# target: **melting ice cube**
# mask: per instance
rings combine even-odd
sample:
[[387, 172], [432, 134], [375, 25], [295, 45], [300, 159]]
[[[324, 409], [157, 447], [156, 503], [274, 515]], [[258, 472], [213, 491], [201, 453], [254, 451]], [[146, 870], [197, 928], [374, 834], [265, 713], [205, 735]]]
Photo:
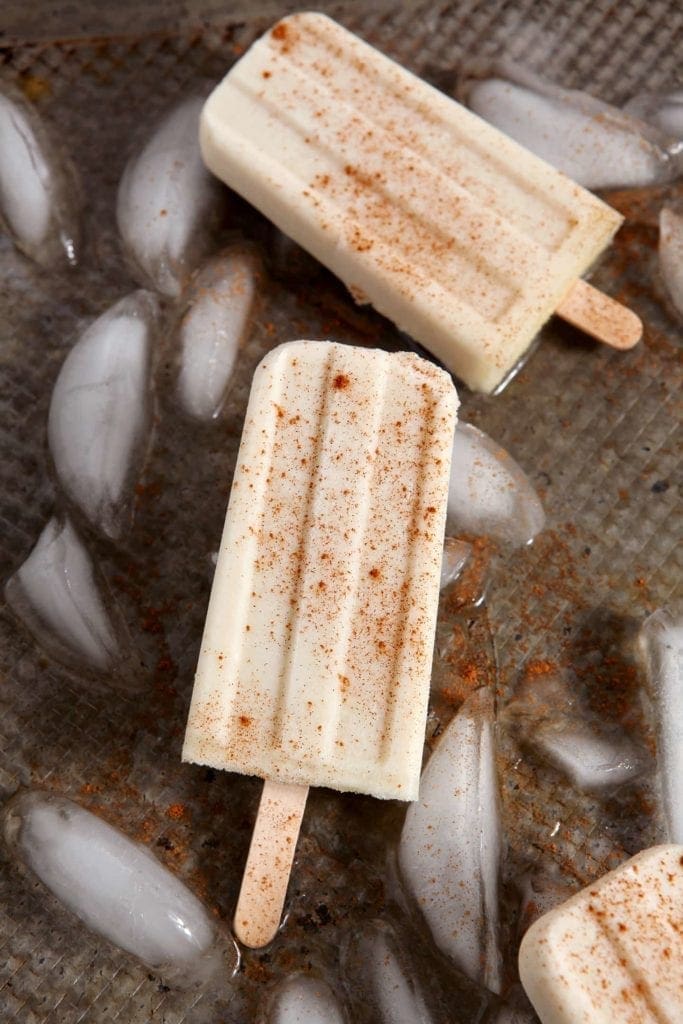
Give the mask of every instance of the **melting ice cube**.
[[344, 1024], [344, 1017], [337, 1001], [329, 987], [323, 981], [304, 975], [295, 975], [279, 985], [272, 994], [267, 1015], [268, 1024]]
[[636, 778], [643, 771], [643, 762], [637, 751], [624, 735], [612, 735], [602, 734], [592, 729], [586, 724], [570, 718], [563, 718], [558, 720], [539, 723], [530, 730], [530, 741], [559, 769], [564, 772], [578, 789], [588, 791], [621, 784]]
[[501, 840], [493, 735], [493, 701], [486, 690], [478, 690], [472, 694], [449, 724], [429, 760], [421, 778], [419, 801], [409, 805], [399, 845], [399, 863], [402, 876], [423, 913], [436, 943], [468, 977], [496, 992], [500, 991], [500, 957], [498, 945], [498, 880]]
[[465, 79], [461, 89], [462, 98], [472, 110], [581, 185], [591, 189], [644, 186], [671, 181], [680, 173], [680, 162], [676, 142], [657, 129], [585, 93], [564, 89], [511, 63], [504, 63], [493, 67], [484, 75]]
[[18, 247], [29, 256], [45, 266], [65, 257], [71, 264], [76, 262], [79, 233], [79, 220], [76, 208], [76, 185], [73, 169], [62, 158], [49, 138], [45, 127], [32, 107], [19, 95], [0, 93], [0, 209], [3, 220]]
[[683, 217], [665, 206], [661, 211], [659, 222], [660, 233], [659, 238], [659, 259], [661, 271], [668, 293], [677, 312], [683, 318]]
[[540, 500], [525, 473], [508, 453], [484, 433], [471, 425], [459, 422], [456, 428], [452, 457], [452, 466], [449, 486], [447, 516], [447, 533], [464, 532], [489, 536], [516, 545], [528, 544], [544, 526], [545, 516]]
[[194, 262], [206, 249], [210, 239], [209, 225], [221, 202], [222, 188], [204, 167], [199, 147], [199, 117], [204, 102], [200, 97], [184, 100], [163, 119], [142, 151], [127, 163], [119, 188], [117, 202], [117, 220], [124, 247], [143, 284], [148, 285], [166, 295], [177, 296]]
[[659, 609], [644, 622], [640, 636], [640, 645], [646, 662], [650, 692], [654, 702], [658, 737], [657, 761], [661, 782], [664, 813], [669, 842], [683, 844], [683, 616], [674, 617], [667, 609]]
[[453, 537], [445, 537], [441, 571], [440, 589], [444, 590], [457, 580], [465, 566], [472, 556], [472, 546]]
[[576, 892], [576, 886], [572, 887], [559, 873], [555, 865], [551, 865], [544, 870], [531, 869], [516, 877], [515, 883], [520, 893], [521, 901], [519, 920], [519, 936], [521, 937], [524, 933], [538, 918], [566, 901]]
[[372, 1013], [372, 1020], [379, 1024], [432, 1024], [433, 1018], [429, 1010], [418, 978], [407, 968], [394, 932], [385, 922], [376, 921], [362, 927], [348, 946], [344, 957], [346, 974], [349, 984]]
[[199, 273], [188, 296], [188, 309], [180, 325], [181, 363], [178, 386], [181, 402], [187, 413], [198, 420], [210, 420], [217, 417], [224, 402], [240, 347], [247, 337], [256, 290], [257, 263], [253, 255], [243, 250], [235, 249], [211, 260]]
[[67, 356], [54, 387], [48, 419], [48, 439], [58, 478], [67, 495], [94, 525], [111, 538], [118, 536], [125, 521], [130, 497], [130, 485], [139, 471], [146, 447], [151, 411], [151, 347], [158, 311], [156, 299], [148, 292], [138, 291], [119, 301], [87, 329]]
[[227, 940], [197, 898], [144, 847], [67, 798], [38, 791], [24, 791], [12, 799], [3, 814], [6, 841], [52, 893], [89, 928], [138, 958], [172, 984], [183, 986], [204, 982], [221, 971], [227, 975], [236, 969], [238, 957], [235, 945]]
[[[112, 673], [123, 660], [128, 651], [128, 637], [121, 617], [110, 598], [105, 600], [106, 588], [97, 575], [87, 550], [68, 519], [61, 522], [53, 517], [44, 529], [36, 545], [24, 563], [7, 582], [5, 593], [8, 604], [42, 646], [53, 656], [69, 665], [85, 666], [100, 673]], [[138, 675], [131, 673], [131, 678], [122, 677], [118, 685], [139, 689]]]
[[538, 752], [543, 758], [568, 777], [574, 786], [583, 791], [590, 791], [617, 786], [632, 780], [642, 773], [647, 763], [642, 753], [620, 727], [611, 727], [602, 722], [590, 721], [585, 715], [578, 697], [579, 687], [573, 674], [569, 679], [550, 671], [540, 676], [532, 675], [521, 684], [514, 699], [505, 710], [505, 717], [513, 722], [526, 744]]

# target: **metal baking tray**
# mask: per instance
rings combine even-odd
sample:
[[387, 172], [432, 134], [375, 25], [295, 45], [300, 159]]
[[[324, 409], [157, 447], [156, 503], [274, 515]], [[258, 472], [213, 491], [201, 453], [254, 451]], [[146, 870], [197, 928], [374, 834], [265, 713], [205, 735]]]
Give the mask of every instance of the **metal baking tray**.
[[[172, 388], [174, 354], [167, 339], [156, 353], [154, 437], [137, 493], [133, 528], [117, 546], [89, 537], [92, 552], [126, 611], [149, 688], [134, 701], [77, 678], [43, 655], [5, 607], [0, 605], [0, 796], [9, 797], [21, 784], [43, 787], [76, 799], [145, 844], [227, 922], [234, 906], [260, 788], [258, 781], [180, 764], [180, 748], [201, 630], [251, 375], [259, 356], [277, 343], [299, 336], [396, 347], [404, 343], [389, 323], [353, 302], [338, 283], [304, 254], [281, 246], [269, 225], [244, 203], [234, 203], [228, 229], [259, 247], [266, 267], [255, 330], [240, 362], [229, 404], [218, 424], [198, 429], [178, 415]], [[652, 742], [637, 698], [643, 675], [632, 642], [647, 613], [672, 600], [680, 573], [679, 439], [675, 406], [680, 380], [680, 329], [663, 302], [656, 266], [656, 218], [662, 191], [615, 195], [628, 221], [593, 281], [634, 308], [645, 322], [645, 342], [627, 354], [610, 352], [555, 321], [543, 329], [541, 345], [515, 380], [496, 398], [461, 392], [463, 418], [485, 430], [517, 458], [543, 496], [548, 526], [530, 548], [479, 552], [487, 582], [485, 603], [443, 602], [436, 659], [441, 678], [451, 678], [453, 692], [472, 675], [494, 687], [501, 710], [521, 679], [552, 666], [571, 666], [593, 711]], [[276, 17], [295, 8], [281, 3], [8, 4], [0, 20], [0, 75], [32, 98], [79, 169], [85, 198], [85, 243], [81, 265], [70, 272], [47, 274], [15, 253], [8, 238], [0, 237], [1, 358], [0, 579], [5, 580], [27, 555], [59, 499], [46, 446], [46, 416], [55, 377], [82, 324], [135, 286], [121, 254], [114, 215], [116, 190], [127, 156], [165, 108], [190, 92], [206, 90]], [[19, 1023], [241, 1021], [255, 1020], [277, 980], [301, 970], [323, 978], [339, 992], [351, 1019], [362, 1019], [339, 949], [372, 918], [390, 922], [410, 943], [416, 965], [438, 992], [434, 1019], [466, 1023], [495, 1016], [495, 1002], [449, 969], [401, 902], [390, 866], [404, 811], [401, 805], [321, 790], [311, 796], [290, 887], [286, 927], [268, 951], [246, 952], [229, 1001], [168, 989], [137, 962], [86, 931], [2, 850], [0, 854], [0, 1018]], [[449, 91], [464, 59], [508, 56], [558, 81], [620, 104], [638, 90], [673, 86], [680, 74], [683, 10], [674, 0], [564, 3], [558, 0], [367, 3], [360, 0], [317, 5], [424, 78]], [[579, 794], [557, 773], [540, 773], [512, 733], [500, 728], [498, 757], [507, 848], [503, 868], [504, 942], [508, 983], [514, 986], [519, 907], [515, 880], [528, 867], [554, 865], [569, 886], [578, 887], [661, 835], [648, 777], [622, 797], [606, 800]], [[431, 707], [430, 734], [443, 726], [458, 705], [444, 686]]]

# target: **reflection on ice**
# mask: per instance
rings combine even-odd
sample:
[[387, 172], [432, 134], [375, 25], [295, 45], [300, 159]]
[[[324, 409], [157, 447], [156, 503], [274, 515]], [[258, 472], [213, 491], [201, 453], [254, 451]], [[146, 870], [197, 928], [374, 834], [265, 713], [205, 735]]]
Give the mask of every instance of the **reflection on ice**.
[[174, 298], [180, 293], [185, 276], [192, 270], [192, 262], [206, 250], [209, 220], [214, 206], [220, 201], [222, 188], [203, 166], [199, 146], [199, 116], [204, 100], [196, 97], [185, 100], [164, 118], [142, 151], [128, 162], [119, 187], [117, 203], [117, 220], [124, 247], [140, 277], [140, 282]]
[[46, 651], [67, 664], [85, 666], [98, 672], [107, 673], [113, 672], [127, 652], [128, 640], [121, 618], [113, 609], [111, 602], [105, 603], [103, 583], [97, 579], [94, 567], [87, 551], [68, 519], [61, 523], [54, 518], [49, 521], [32, 552], [7, 583], [5, 593], [8, 604]]
[[668, 182], [680, 172], [677, 148], [674, 140], [656, 128], [585, 93], [564, 89], [511, 63], [492, 67], [486, 77], [471, 77], [463, 83], [462, 96], [472, 110], [580, 184], [591, 189], [638, 187]]
[[683, 789], [681, 785], [683, 778], [683, 618], [674, 616], [665, 609], [660, 609], [650, 616], [643, 625], [640, 636], [640, 645], [646, 662], [650, 694], [653, 701], [658, 738], [657, 747], [657, 762], [661, 783], [664, 814], [669, 842], [683, 844]]
[[20, 95], [0, 94], [0, 212], [3, 220], [18, 247], [31, 258], [44, 265], [49, 265], [61, 258], [76, 263], [79, 232], [78, 216], [75, 206], [75, 183], [72, 170], [67, 168], [47, 136], [45, 129], [33, 108]]
[[544, 526], [545, 516], [540, 500], [525, 473], [508, 453], [484, 433], [471, 425], [459, 422], [456, 428], [453, 450], [447, 513], [447, 533], [467, 533], [490, 536], [514, 545], [528, 544]]
[[158, 311], [156, 299], [148, 292], [138, 291], [122, 299], [90, 325], [67, 356], [54, 387], [48, 421], [48, 439], [58, 478], [67, 495], [94, 525], [111, 538], [118, 536], [125, 522], [131, 484], [138, 472], [145, 451], [151, 412], [151, 347]]
[[183, 986], [205, 982], [220, 972], [227, 976], [237, 967], [236, 946], [226, 940], [198, 899], [147, 850], [96, 816], [66, 798], [38, 791], [27, 791], [12, 799], [4, 812], [4, 828], [7, 842], [65, 907], [78, 916], [86, 926], [120, 948], [130, 952], [162, 976], [167, 983]]
[[218, 416], [226, 396], [234, 366], [241, 346], [248, 334], [250, 317], [255, 297], [257, 265], [251, 253], [235, 249], [210, 261], [197, 276], [188, 298], [189, 308], [180, 325], [181, 364], [178, 385], [180, 399], [187, 413], [198, 420], [210, 420]]
[[501, 841], [493, 732], [493, 701], [488, 691], [478, 690], [469, 697], [439, 740], [422, 775], [419, 801], [409, 805], [399, 845], [399, 863], [402, 876], [425, 917], [437, 945], [472, 980], [498, 992], [500, 988], [500, 957], [498, 945], [498, 881]]

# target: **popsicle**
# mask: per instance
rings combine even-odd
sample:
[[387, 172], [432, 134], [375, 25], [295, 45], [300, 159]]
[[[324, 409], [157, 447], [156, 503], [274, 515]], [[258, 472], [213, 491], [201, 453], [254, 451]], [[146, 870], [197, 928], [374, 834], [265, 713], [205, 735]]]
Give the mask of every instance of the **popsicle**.
[[301, 13], [282, 19], [247, 51], [208, 98], [200, 118], [200, 142], [204, 160], [211, 170], [341, 278], [358, 303], [368, 302], [431, 352], [472, 389], [493, 392], [513, 370], [553, 311], [615, 347], [629, 348], [641, 337], [642, 325], [632, 312], [579, 279], [608, 245], [623, 219], [616, 211], [496, 129], [321, 14]]
[[683, 1014], [683, 846], [667, 845], [649, 849], [635, 856], [534, 923], [524, 937], [518, 956], [522, 984], [543, 1024], [680, 1024]]
[[263, 359], [254, 376], [208, 610], [184, 742], [183, 759], [266, 779], [235, 919], [235, 932], [246, 945], [266, 945], [278, 927], [307, 790], [311, 784], [407, 801], [417, 798], [438, 600], [447, 493], [458, 397], [448, 374], [412, 353], [390, 353], [327, 342], [302, 341], [281, 345]]

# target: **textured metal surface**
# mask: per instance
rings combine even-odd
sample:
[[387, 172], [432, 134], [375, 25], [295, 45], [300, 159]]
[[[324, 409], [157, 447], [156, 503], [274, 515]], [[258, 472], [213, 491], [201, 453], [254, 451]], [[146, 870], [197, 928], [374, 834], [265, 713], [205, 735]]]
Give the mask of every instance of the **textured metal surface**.
[[[527, 865], [557, 864], [569, 884], [580, 884], [659, 835], [649, 777], [618, 800], [588, 799], [527, 755], [504, 725], [506, 702], [522, 678], [573, 667], [589, 714], [624, 725], [645, 746], [653, 742], [639, 707], [640, 670], [633, 648], [633, 634], [647, 612], [672, 598], [680, 572], [680, 413], [680, 327], [668, 313], [656, 269], [656, 213], [670, 190], [612, 198], [630, 220], [593, 280], [635, 307], [646, 323], [645, 343], [629, 354], [610, 353], [555, 323], [544, 329], [542, 344], [519, 377], [496, 399], [462, 393], [463, 417], [487, 431], [516, 456], [541, 491], [549, 527], [528, 550], [493, 553], [489, 570], [488, 617], [496, 649], [504, 815], [510, 844], [505, 868], [509, 965], [515, 946], [514, 878]], [[179, 415], [173, 396], [174, 353], [169, 335], [159, 346], [155, 372], [157, 414], [149, 458], [136, 500], [134, 527], [119, 548], [87, 539], [128, 616], [150, 690], [136, 703], [91, 690], [44, 658], [5, 608], [0, 609], [0, 795], [10, 795], [19, 784], [42, 785], [79, 800], [144, 842], [225, 919], [233, 908], [259, 790], [258, 782], [179, 764], [180, 745], [203, 618], [251, 373], [259, 356], [279, 341], [306, 336], [391, 345], [399, 342], [386, 322], [354, 307], [341, 288], [302, 254], [294, 259], [265, 222], [235, 200], [229, 227], [257, 243], [269, 268], [257, 320], [226, 415], [210, 429], [192, 426]], [[133, 286], [119, 249], [114, 218], [115, 191], [127, 156], [169, 103], [191, 91], [205, 89], [285, 4], [245, 6], [156, 5], [153, 17], [125, 7], [103, 19], [98, 5], [48, 11], [43, 22], [32, 4], [30, 26], [19, 5], [4, 12], [8, 43], [0, 52], [2, 78], [23, 87], [58, 134], [82, 174], [87, 248], [78, 271], [48, 275], [15, 254], [9, 240], [0, 237], [1, 359], [0, 576], [3, 581], [27, 554], [58, 501], [45, 442], [46, 416], [53, 379], [81, 324]], [[269, 952], [247, 955], [230, 1000], [167, 991], [134, 961], [87, 932], [0, 853], [0, 1018], [27, 1024], [48, 1021], [251, 1021], [268, 987], [289, 971], [313, 970], [341, 990], [338, 947], [366, 918], [404, 915], [386, 860], [400, 828], [401, 806], [320, 791], [312, 795], [293, 877], [286, 931]], [[318, 5], [411, 68], [447, 89], [461, 59], [507, 54], [560, 81], [619, 103], [637, 90], [679, 85], [683, 11], [678, 3], [506, 2]], [[456, 608], [445, 602], [440, 625], [439, 681], [429, 727], [442, 725], [470, 682], [494, 678], [485, 614]], [[441, 1019], [475, 1021], [486, 1003], [436, 957], [418, 921], [409, 932], [419, 970], [434, 974]]]

